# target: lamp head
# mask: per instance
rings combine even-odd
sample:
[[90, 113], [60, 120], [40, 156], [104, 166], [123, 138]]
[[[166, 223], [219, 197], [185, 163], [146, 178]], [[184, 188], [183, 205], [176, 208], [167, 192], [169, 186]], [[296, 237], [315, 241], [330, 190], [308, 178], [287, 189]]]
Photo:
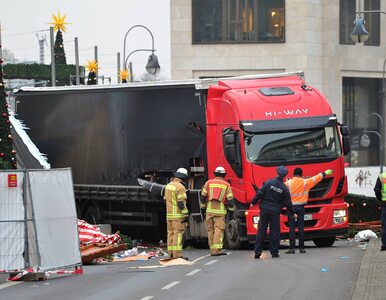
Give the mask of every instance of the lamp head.
[[354, 22], [355, 26], [354, 29], [350, 35], [351, 39], [356, 43], [363, 43], [366, 41], [367, 41], [369, 33], [366, 30], [364, 24], [365, 26], [365, 20], [361, 17], [357, 17]]
[[146, 67], [147, 72], [150, 74], [154, 75], [160, 70], [160, 66], [158, 61], [158, 57], [153, 53], [149, 56], [148, 61]]
[[369, 135], [368, 137], [367, 133], [365, 133], [361, 136], [360, 140], [360, 144], [361, 146], [366, 148], [370, 146], [371, 141]]

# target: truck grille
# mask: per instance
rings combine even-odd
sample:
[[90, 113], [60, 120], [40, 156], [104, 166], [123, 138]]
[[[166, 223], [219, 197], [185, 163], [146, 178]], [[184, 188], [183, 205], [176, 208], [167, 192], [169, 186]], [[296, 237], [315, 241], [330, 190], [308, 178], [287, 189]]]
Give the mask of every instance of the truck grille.
[[345, 177], [342, 177], [338, 183], [336, 191], [335, 195], [336, 193], [336, 195], [341, 193], [343, 188], [344, 184]]
[[309, 191], [309, 198], [310, 200], [313, 199], [323, 198], [327, 193], [330, 189], [333, 182], [333, 178], [325, 178], [313, 188]]

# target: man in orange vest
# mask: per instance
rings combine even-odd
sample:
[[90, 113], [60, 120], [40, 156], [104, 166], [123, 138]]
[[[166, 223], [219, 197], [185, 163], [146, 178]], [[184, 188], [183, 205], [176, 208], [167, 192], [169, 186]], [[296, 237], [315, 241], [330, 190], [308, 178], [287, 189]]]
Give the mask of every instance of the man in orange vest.
[[184, 168], [180, 168], [173, 174], [174, 176], [170, 183], [165, 186], [165, 193], [164, 198], [166, 201], [167, 236], [167, 244], [169, 256], [173, 259], [182, 258], [182, 239], [185, 228], [185, 224], [188, 220], [188, 211], [186, 207], [186, 202], [187, 198], [186, 189], [183, 182], [188, 178], [188, 171]]
[[208, 233], [208, 241], [211, 256], [215, 256], [226, 255], [222, 252], [223, 242], [223, 238], [225, 227], [225, 219], [227, 211], [234, 212], [234, 207], [233, 194], [229, 183], [225, 181], [226, 172], [224, 168], [218, 165], [214, 172], [215, 178], [207, 181], [204, 186], [201, 192], [203, 198], [201, 204], [201, 208], [206, 210], [206, 225]]
[[295, 222], [295, 216], [288, 214], [288, 220], [290, 232], [289, 231], [290, 245], [290, 249], [284, 253], [291, 254], [295, 254], [295, 223], [297, 223], [298, 231], [299, 245], [299, 249], [300, 253], [306, 253], [304, 246], [304, 218], [305, 210], [304, 206], [308, 203], [308, 196], [310, 189], [317, 185], [326, 175], [331, 175], [333, 172], [333, 170], [329, 169], [312, 177], [305, 179], [302, 178], [303, 170], [300, 168], [295, 168], [294, 173], [294, 177], [290, 179], [285, 182], [289, 189], [294, 212], [297, 217], [297, 222]]

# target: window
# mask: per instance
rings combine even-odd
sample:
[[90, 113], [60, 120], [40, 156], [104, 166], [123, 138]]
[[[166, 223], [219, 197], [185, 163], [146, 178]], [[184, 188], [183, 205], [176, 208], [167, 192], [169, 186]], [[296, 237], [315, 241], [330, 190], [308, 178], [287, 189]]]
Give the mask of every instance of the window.
[[[344, 77], [342, 82], [343, 92], [342, 98], [343, 110], [343, 123], [349, 127], [350, 131], [350, 142], [351, 150], [350, 155], [344, 158], [349, 163], [351, 167], [372, 166], [379, 165], [379, 144], [380, 140], [378, 134], [381, 127], [379, 120], [373, 113], [380, 113], [380, 92], [382, 89], [382, 84], [381, 79]], [[364, 129], [372, 131], [368, 135], [370, 139], [370, 144], [365, 148], [360, 142], [363, 135]]]
[[[360, 10], [371, 11], [380, 10], [380, 0], [364, 0], [364, 9], [357, 8], [356, 1], [352, 0], [340, 0], [340, 44], [355, 44], [351, 39], [350, 35], [354, 28], [354, 21], [357, 16], [355, 11], [362, 11]], [[380, 45], [380, 13], [374, 12], [376, 13], [365, 13], [361, 16], [365, 18], [365, 27], [369, 34], [369, 38], [365, 43], [365, 45], [378, 46]]]
[[356, 1], [350, 0], [340, 0], [340, 44], [354, 44], [354, 43], [351, 38], [350, 35], [354, 28], [354, 21], [356, 17], [355, 10], [356, 12]]
[[306, 130], [297, 130], [282, 132], [271, 132], [267, 133], [245, 134], [245, 148], [248, 161], [260, 165], [266, 165], [282, 163], [291, 164], [298, 164], [307, 161], [316, 161], [320, 162], [329, 161], [337, 158], [342, 152], [336, 127], [327, 126], [323, 128], [318, 128]]
[[[380, 44], [380, 13], [365, 13], [364, 16], [365, 22], [365, 27], [369, 34], [368, 40], [365, 43], [365, 45], [375, 46], [379, 46]], [[375, 11], [373, 10], [379, 11], [380, 9], [380, 0], [365, 0], [364, 6], [365, 6], [364, 10], [367, 11]]]
[[260, 42], [284, 42], [284, 0], [192, 0], [192, 35], [193, 43], [237, 43]]

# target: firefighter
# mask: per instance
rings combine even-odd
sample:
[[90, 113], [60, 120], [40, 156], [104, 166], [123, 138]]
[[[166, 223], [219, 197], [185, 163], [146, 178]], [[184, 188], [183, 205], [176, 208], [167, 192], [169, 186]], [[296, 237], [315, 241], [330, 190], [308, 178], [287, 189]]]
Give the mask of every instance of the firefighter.
[[218, 166], [214, 172], [215, 178], [207, 181], [203, 187], [201, 193], [202, 197], [201, 208], [206, 210], [206, 226], [208, 233], [208, 242], [211, 256], [215, 256], [226, 255], [226, 253], [222, 253], [224, 231], [225, 229], [225, 220], [228, 210], [230, 219], [233, 215], [234, 209], [234, 203], [232, 190], [229, 183], [225, 181], [226, 171], [222, 166]]
[[255, 250], [255, 259], [259, 259], [262, 253], [262, 246], [267, 232], [268, 224], [270, 231], [270, 236], [269, 241], [270, 247], [270, 251], [272, 258], [279, 258], [280, 232], [280, 213], [283, 207], [286, 206], [289, 212], [293, 215], [293, 211], [289, 191], [283, 180], [288, 173], [288, 169], [283, 166], [279, 166], [276, 170], [278, 176], [265, 182], [262, 187], [258, 190], [251, 203], [251, 206], [255, 205], [260, 199], [260, 218], [258, 224], [258, 231], [256, 235]]
[[183, 241], [182, 241], [186, 223], [188, 220], [188, 211], [186, 207], [186, 200], [187, 198], [186, 189], [183, 182], [188, 178], [188, 171], [184, 168], [180, 168], [173, 174], [174, 176], [170, 183], [165, 186], [165, 192], [164, 199], [166, 200], [167, 238], [168, 253], [171, 259], [181, 258], [188, 259], [182, 256], [182, 251]]
[[288, 214], [288, 221], [290, 232], [289, 230], [290, 245], [289, 250], [284, 253], [289, 254], [295, 254], [295, 230], [296, 222], [298, 227], [299, 249], [300, 253], [306, 253], [304, 246], [304, 218], [305, 210], [304, 206], [308, 203], [308, 197], [310, 189], [317, 185], [326, 175], [330, 175], [334, 172], [330, 169], [329, 169], [312, 177], [305, 179], [302, 178], [303, 172], [302, 168], [295, 168], [293, 175], [293, 177], [285, 182], [289, 189], [294, 212], [297, 218], [297, 222], [292, 214]]
[[386, 251], [386, 172], [383, 172], [378, 176], [374, 190], [377, 200], [381, 202], [382, 207], [381, 216], [381, 226], [382, 230], [381, 235], [381, 241], [382, 245], [380, 251]]

